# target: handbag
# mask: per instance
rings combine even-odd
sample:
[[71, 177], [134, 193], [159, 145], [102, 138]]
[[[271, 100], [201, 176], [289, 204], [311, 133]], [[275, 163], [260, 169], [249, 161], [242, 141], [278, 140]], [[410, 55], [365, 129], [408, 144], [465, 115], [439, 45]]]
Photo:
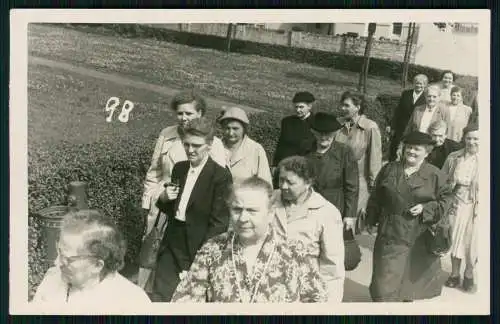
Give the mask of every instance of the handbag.
[[154, 269], [156, 266], [158, 254], [162, 239], [163, 239], [162, 230], [157, 227], [160, 218], [161, 212], [158, 212], [154, 225], [151, 231], [147, 234], [142, 243], [139, 253], [138, 264], [139, 262], [139, 267], [149, 269]]
[[428, 252], [433, 255], [441, 257], [445, 255], [450, 251], [452, 243], [452, 230], [451, 226], [448, 221], [440, 222], [437, 224], [429, 226], [426, 231], [426, 236], [425, 240]]
[[359, 245], [354, 236], [352, 228], [348, 230], [344, 230], [343, 237], [344, 241], [345, 255], [344, 259], [345, 271], [351, 271], [356, 269], [361, 261], [361, 251]]

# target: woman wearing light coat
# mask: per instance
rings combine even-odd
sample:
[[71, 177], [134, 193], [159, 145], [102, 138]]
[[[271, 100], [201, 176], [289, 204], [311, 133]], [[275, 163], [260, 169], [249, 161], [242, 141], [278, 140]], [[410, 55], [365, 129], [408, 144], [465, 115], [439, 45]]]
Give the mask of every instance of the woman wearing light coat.
[[266, 153], [262, 145], [250, 138], [247, 133], [248, 128], [250, 123], [245, 111], [237, 107], [231, 107], [224, 111], [219, 119], [223, 132], [222, 140], [224, 145], [226, 156], [226, 163], [233, 177], [233, 183], [237, 183], [249, 178], [256, 176], [268, 182], [272, 185], [272, 180], [271, 173]]

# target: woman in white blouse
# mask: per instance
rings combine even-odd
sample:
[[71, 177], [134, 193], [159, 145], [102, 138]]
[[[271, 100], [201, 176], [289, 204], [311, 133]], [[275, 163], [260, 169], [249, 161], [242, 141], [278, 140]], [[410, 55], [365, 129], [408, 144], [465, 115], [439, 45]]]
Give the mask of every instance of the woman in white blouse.
[[270, 169], [266, 153], [262, 145], [250, 138], [247, 134], [247, 130], [249, 126], [249, 120], [244, 110], [237, 107], [232, 107], [225, 110], [219, 119], [223, 132], [223, 138], [222, 138], [226, 153], [226, 163], [230, 170], [233, 178], [233, 183], [237, 183], [254, 176], [261, 178], [267, 181], [272, 185], [272, 181]]
[[[465, 261], [465, 268], [463, 278], [462, 286], [465, 291], [471, 291], [474, 286], [474, 269], [478, 259], [477, 245], [478, 233], [477, 225], [479, 212], [478, 202], [479, 198], [479, 133], [477, 124], [472, 124], [463, 129], [464, 136], [465, 148], [461, 150], [451, 153], [446, 160], [442, 170], [448, 174], [448, 180], [454, 192], [454, 198], [449, 213], [450, 220], [453, 226], [451, 254], [452, 260], [452, 268], [451, 275], [445, 283], [446, 286], [453, 288], [459, 286], [460, 282], [460, 273], [462, 261]], [[483, 215], [487, 217], [490, 215]]]
[[470, 118], [472, 114], [472, 108], [464, 104], [463, 103], [463, 89], [455, 85], [451, 90], [451, 102], [444, 107], [445, 119], [447, 126], [447, 138], [457, 142], [461, 142], [463, 134], [463, 129], [469, 124]]
[[[144, 191], [142, 199], [142, 207], [147, 215], [147, 222], [145, 234], [149, 233], [152, 230], [155, 220], [159, 213], [156, 203], [160, 194], [164, 191], [164, 185], [170, 182], [172, 168], [178, 162], [188, 160], [182, 143], [179, 132], [188, 125], [189, 122], [205, 115], [207, 107], [205, 99], [197, 94], [193, 91], [184, 91], [176, 94], [171, 102], [170, 107], [176, 114], [177, 125], [170, 126], [162, 130], [157, 141], [155, 146], [151, 164], [147, 172], [144, 184]], [[221, 140], [215, 136], [210, 151], [210, 157], [221, 166], [225, 166], [225, 150]], [[138, 278], [138, 285], [144, 288], [151, 273], [151, 270], [140, 268]], [[161, 220], [160, 224], [166, 222], [166, 215], [161, 215]]]
[[53, 267], [48, 270], [38, 288], [33, 300], [34, 303], [51, 305], [66, 304], [77, 305], [81, 311], [88, 307], [92, 308], [104, 305], [121, 306], [150, 304], [150, 300], [145, 292], [130, 281], [118, 273], [124, 263], [124, 257], [126, 250], [126, 242], [109, 217], [105, 217], [95, 210], [83, 210], [66, 215], [63, 222], [58, 243], [58, 256]]

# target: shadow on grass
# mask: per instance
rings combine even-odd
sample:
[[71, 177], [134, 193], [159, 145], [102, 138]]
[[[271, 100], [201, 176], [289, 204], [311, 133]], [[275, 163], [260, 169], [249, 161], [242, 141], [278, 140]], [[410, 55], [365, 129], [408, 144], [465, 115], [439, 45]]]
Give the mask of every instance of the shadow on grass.
[[333, 85], [343, 87], [356, 87], [357, 84], [351, 80], [336, 80], [331, 78], [325, 77], [321, 77], [302, 73], [298, 72], [288, 72], [285, 74], [288, 78], [292, 78], [304, 80], [309, 82], [316, 83], [322, 85]]

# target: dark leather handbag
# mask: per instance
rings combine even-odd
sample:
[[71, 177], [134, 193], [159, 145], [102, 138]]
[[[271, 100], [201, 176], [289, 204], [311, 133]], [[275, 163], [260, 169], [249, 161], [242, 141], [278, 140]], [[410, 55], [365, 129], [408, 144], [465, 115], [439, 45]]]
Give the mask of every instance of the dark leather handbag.
[[139, 267], [149, 269], [153, 269], [156, 267], [159, 250], [163, 236], [162, 229], [158, 228], [159, 219], [160, 219], [161, 212], [159, 212], [157, 216], [152, 230], [147, 234], [142, 243], [139, 253]]
[[356, 269], [361, 261], [361, 251], [359, 245], [354, 236], [352, 228], [349, 230], [344, 230], [343, 236], [344, 240], [345, 252], [345, 257], [344, 261], [345, 265], [345, 271], [351, 271]]
[[452, 229], [450, 224], [446, 221], [442, 221], [434, 225], [429, 226], [425, 234], [426, 235], [425, 239], [427, 247], [428, 252], [436, 256], [441, 257], [445, 255], [450, 251], [452, 243]]

